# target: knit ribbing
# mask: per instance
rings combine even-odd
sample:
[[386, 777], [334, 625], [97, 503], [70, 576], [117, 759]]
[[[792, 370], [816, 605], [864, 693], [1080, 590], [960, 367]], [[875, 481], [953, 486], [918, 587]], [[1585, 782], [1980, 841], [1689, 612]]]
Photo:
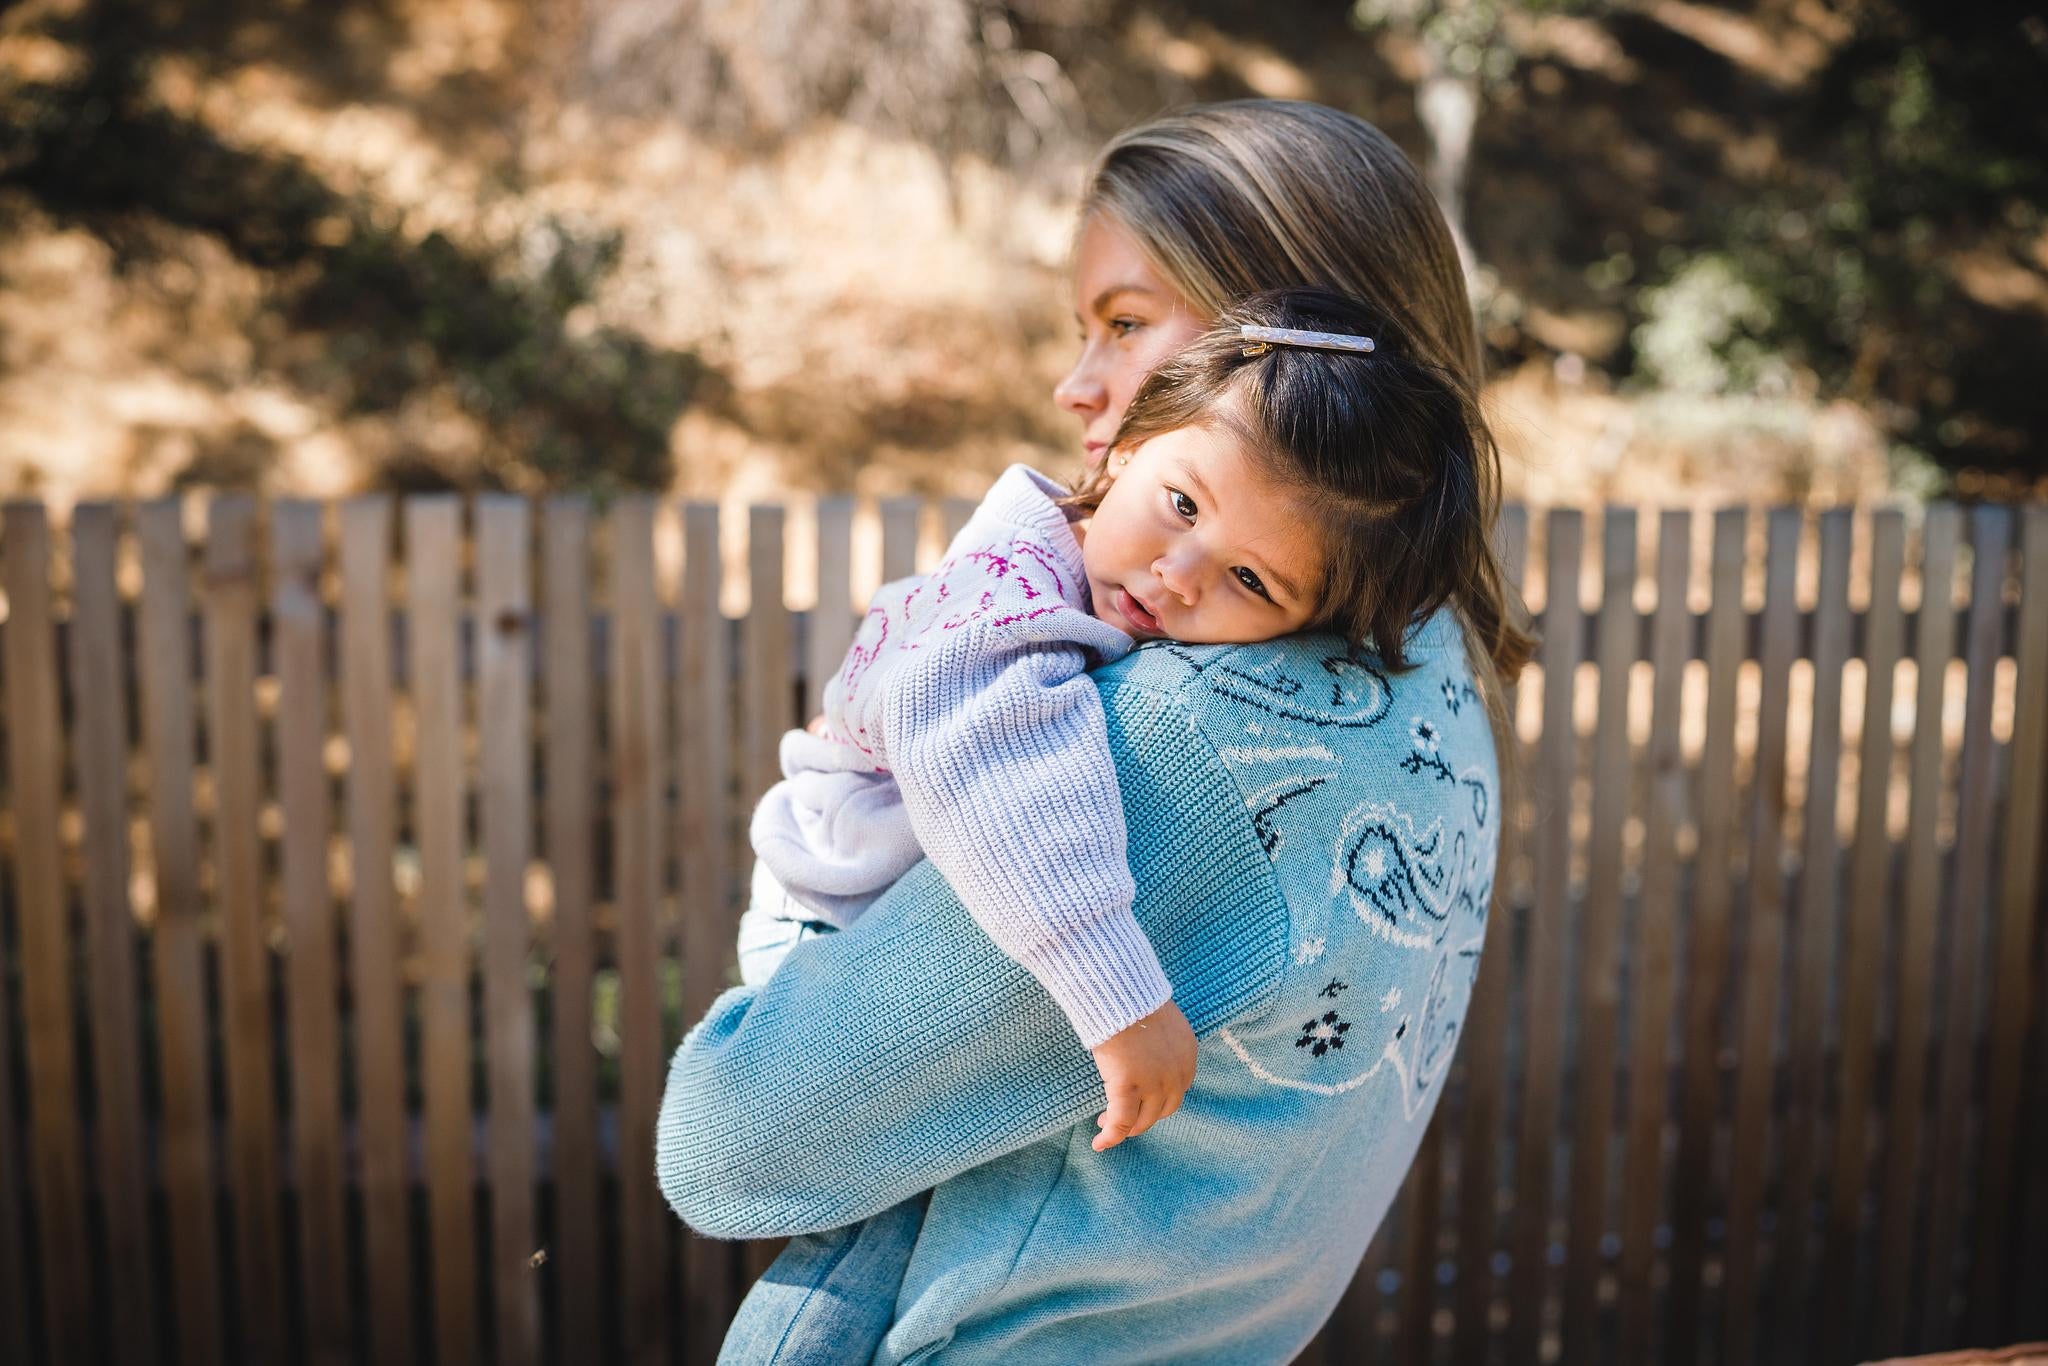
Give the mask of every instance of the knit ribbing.
[[[1131, 639], [1090, 615], [1080, 547], [1042, 476], [1020, 465], [1002, 475], [931, 575], [890, 586], [878, 595], [841, 669], [825, 690], [826, 737], [793, 734], [781, 749], [786, 778], [763, 799], [752, 824], [753, 848], [788, 894], [834, 925], [848, 925], [923, 852], [948, 878], [979, 925], [1002, 950], [1036, 975], [1090, 1049], [1156, 1010], [1172, 993], [1155, 952], [1133, 918], [1125, 836], [1098, 691], [1084, 670], [1128, 651]], [[894, 782], [901, 805], [877, 799], [877, 785]]]

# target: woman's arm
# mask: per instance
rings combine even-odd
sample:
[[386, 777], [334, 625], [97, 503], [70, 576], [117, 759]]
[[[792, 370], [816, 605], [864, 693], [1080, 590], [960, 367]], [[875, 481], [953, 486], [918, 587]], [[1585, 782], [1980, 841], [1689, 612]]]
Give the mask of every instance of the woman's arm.
[[[657, 1177], [676, 1212], [701, 1232], [718, 1237], [782, 1237], [850, 1224], [995, 1157], [1084, 1123], [1105, 1100], [1092, 1063], [1052, 998], [981, 931], [931, 864], [920, 864], [847, 931], [801, 944], [763, 988], [727, 991], [685, 1039], [673, 1061], [657, 1129]], [[1190, 716], [1186, 699], [1128, 686], [1105, 688], [1104, 700], [1139, 894], [1136, 911], [1196, 1032], [1203, 1034], [1267, 1007], [1287, 959], [1287, 912], [1241, 795]]]

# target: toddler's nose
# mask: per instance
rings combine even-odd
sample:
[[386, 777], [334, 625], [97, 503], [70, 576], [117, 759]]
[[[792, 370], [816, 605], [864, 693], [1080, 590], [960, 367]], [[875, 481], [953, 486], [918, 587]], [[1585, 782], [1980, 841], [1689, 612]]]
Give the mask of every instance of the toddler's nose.
[[1153, 562], [1152, 569], [1164, 589], [1186, 605], [1193, 606], [1199, 594], [1195, 586], [1195, 578], [1188, 566], [1176, 562], [1171, 556], [1161, 556]]

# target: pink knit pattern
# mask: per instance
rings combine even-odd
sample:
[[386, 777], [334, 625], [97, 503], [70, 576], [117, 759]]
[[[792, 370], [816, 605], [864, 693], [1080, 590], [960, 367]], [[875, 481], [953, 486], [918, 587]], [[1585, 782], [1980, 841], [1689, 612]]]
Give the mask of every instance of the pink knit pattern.
[[1057, 634], [1059, 614], [1088, 615], [1084, 584], [1070, 587], [1057, 550], [1022, 534], [950, 555], [925, 576], [886, 586], [872, 601], [838, 674], [827, 686], [824, 696], [828, 738], [853, 746], [872, 761], [878, 760], [876, 740], [858, 718], [869, 710], [857, 704], [868, 678], [888, 675], [890, 660], [933, 645], [950, 633], [981, 624], [996, 630], [1035, 622]]

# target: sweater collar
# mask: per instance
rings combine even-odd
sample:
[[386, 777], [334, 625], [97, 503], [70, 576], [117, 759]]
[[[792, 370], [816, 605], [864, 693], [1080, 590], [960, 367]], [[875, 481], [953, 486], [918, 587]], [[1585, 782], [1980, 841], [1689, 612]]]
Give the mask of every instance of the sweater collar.
[[1080, 544], [1063, 509], [1058, 506], [1057, 500], [1068, 495], [1069, 490], [1056, 481], [1026, 465], [1016, 464], [1007, 468], [991, 487], [982, 506], [1007, 523], [1042, 536], [1063, 555], [1071, 555], [1076, 563], [1081, 557]]

